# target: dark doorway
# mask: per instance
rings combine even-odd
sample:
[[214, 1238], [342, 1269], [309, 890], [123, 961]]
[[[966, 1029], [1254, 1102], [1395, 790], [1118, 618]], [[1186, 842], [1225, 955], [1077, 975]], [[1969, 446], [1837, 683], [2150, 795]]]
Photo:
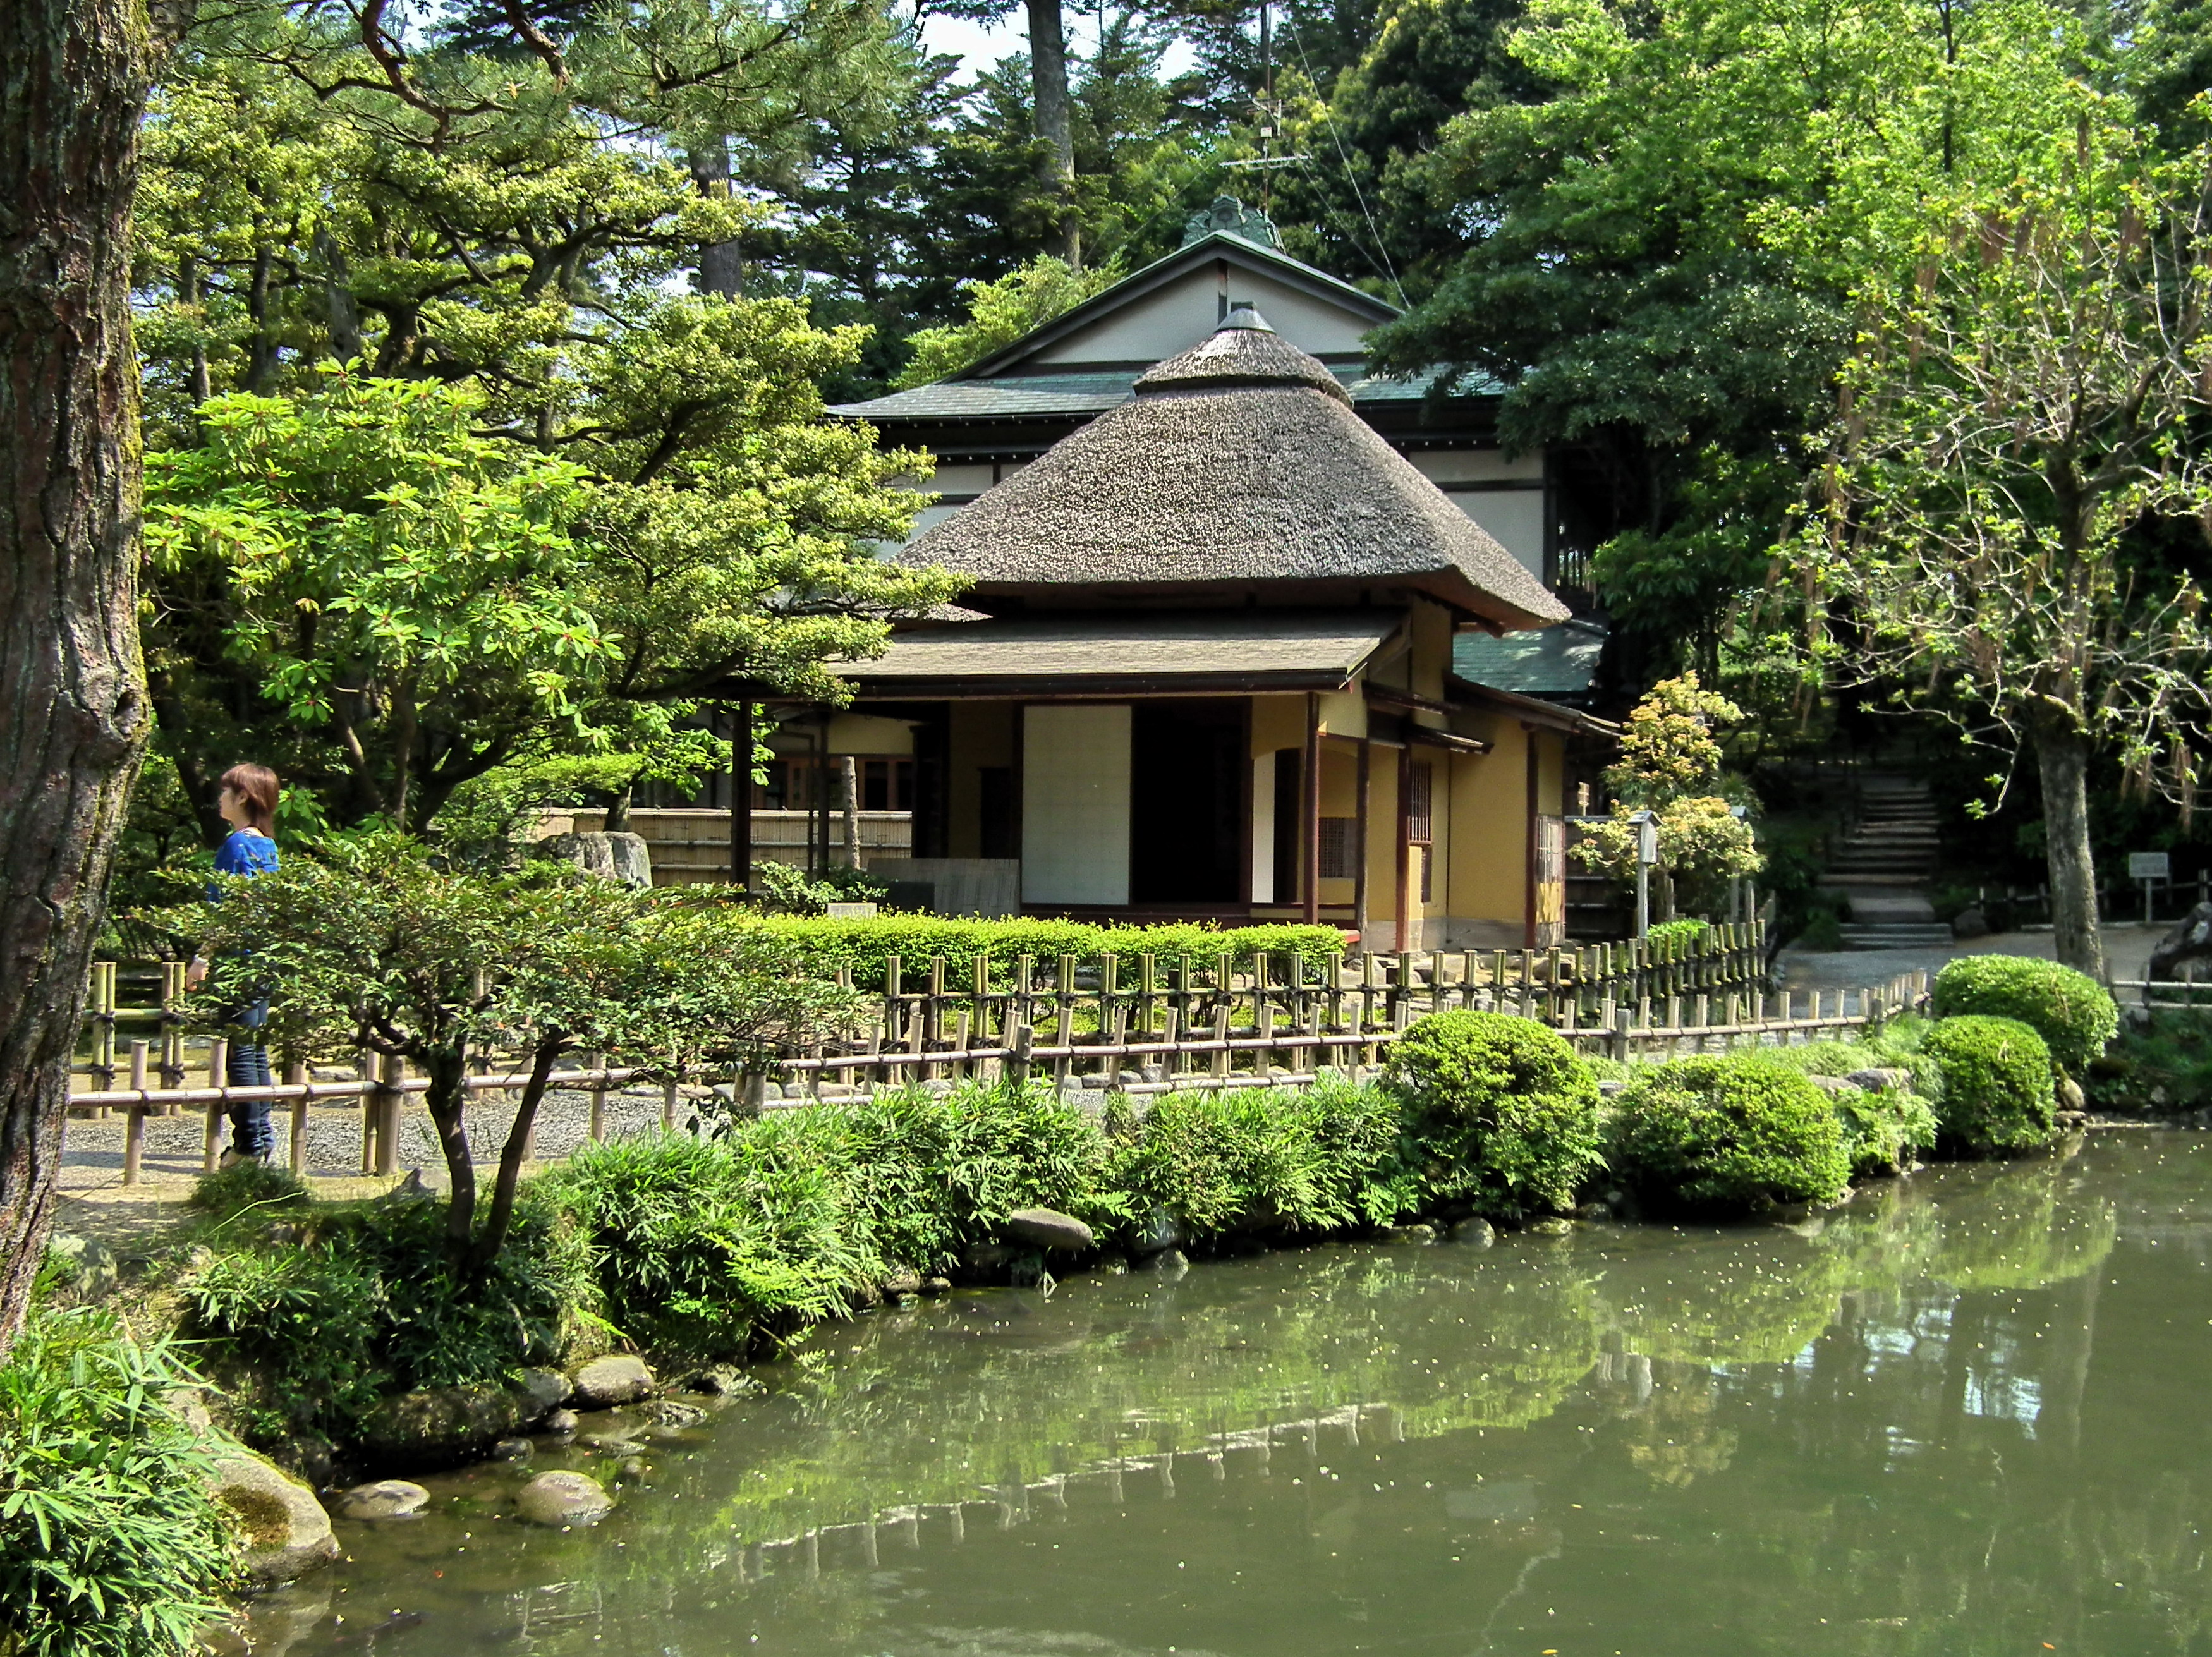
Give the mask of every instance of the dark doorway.
[[1009, 767], [982, 767], [979, 768], [980, 856], [986, 859], [1006, 859], [1018, 857], [1013, 774]]
[[1197, 702], [1138, 702], [1133, 708], [1130, 896], [1133, 904], [1237, 905], [1241, 901], [1245, 842], [1247, 753], [1245, 706], [1240, 700]]

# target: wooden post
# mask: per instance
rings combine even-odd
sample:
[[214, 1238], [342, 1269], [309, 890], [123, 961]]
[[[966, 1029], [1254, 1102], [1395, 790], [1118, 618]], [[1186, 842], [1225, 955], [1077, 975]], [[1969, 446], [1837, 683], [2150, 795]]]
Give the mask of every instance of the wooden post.
[[362, 1085], [358, 1099], [361, 1114], [362, 1138], [361, 1172], [366, 1175], [374, 1168], [380, 1057], [365, 1047], [356, 1053], [356, 1071]]
[[[142, 1160], [146, 1105], [141, 1100], [129, 1105], [122, 1183], [126, 1186], [135, 1185], [138, 1181]], [[147, 1086], [149, 1043], [145, 1040], [135, 1039], [130, 1042], [130, 1088], [142, 1093]]]
[[[596, 1077], [592, 1083], [589, 1091], [589, 1135], [591, 1142], [596, 1144], [603, 1142], [605, 1136], [605, 1110], [606, 1090], [604, 1077]], [[604, 1071], [605, 1054], [590, 1051], [582, 1055], [585, 1070], [595, 1072]]]
[[398, 1089], [405, 1078], [405, 1059], [395, 1055], [384, 1059], [377, 1096], [378, 1102], [375, 1163], [373, 1172], [380, 1176], [396, 1173], [398, 1155], [397, 1144], [404, 1095]]
[[[204, 1138], [203, 1174], [211, 1174], [217, 1170], [222, 1126], [225, 1113], [224, 1102], [219, 1098], [206, 1105]], [[218, 1035], [210, 1041], [208, 1068], [210, 1087], [221, 1089], [226, 1085], [228, 1041]]]
[[731, 771], [730, 883], [748, 890], [753, 856], [752, 794], [755, 737], [753, 708], [749, 701], [735, 705], [732, 735], [732, 757]]
[[1410, 947], [1413, 885], [1412, 874], [1411, 804], [1413, 761], [1410, 740], [1399, 748], [1396, 771], [1395, 832], [1395, 947], [1401, 953]]
[[1304, 771], [1302, 780], [1302, 832], [1300, 836], [1304, 865], [1303, 901], [1304, 923], [1312, 925], [1319, 922], [1321, 819], [1320, 760], [1320, 701], [1318, 693], [1308, 692]]
[[1353, 930], [1358, 933], [1362, 950], [1371, 949], [1368, 865], [1369, 849], [1369, 824], [1372, 743], [1364, 735], [1358, 741], [1355, 792]]
[[859, 789], [856, 759], [850, 754], [840, 758], [843, 835], [845, 838], [845, 867], [857, 871], [863, 866], [860, 841]]
[[[182, 1012], [180, 1004], [185, 993], [185, 964], [167, 961], [163, 963], [161, 1012], [161, 1052], [158, 1072], [162, 1087], [181, 1088], [184, 1083]], [[180, 1108], [173, 1104], [163, 1107], [163, 1114], [170, 1114]]]
[[[116, 1019], [117, 962], [101, 962], [94, 964], [92, 982], [94, 995], [95, 1032], [93, 1070], [101, 1090], [112, 1090], [118, 1072], [116, 1063]], [[106, 1107], [97, 1108], [96, 1114], [102, 1119], [107, 1115]]]
[[[289, 1139], [289, 1166], [295, 1174], [303, 1178], [307, 1175], [308, 1163], [307, 1135], [310, 1100], [304, 1091], [292, 1101]], [[304, 1060], [297, 1058], [287, 1058], [283, 1078], [287, 1086], [307, 1087], [309, 1078], [308, 1067]]]

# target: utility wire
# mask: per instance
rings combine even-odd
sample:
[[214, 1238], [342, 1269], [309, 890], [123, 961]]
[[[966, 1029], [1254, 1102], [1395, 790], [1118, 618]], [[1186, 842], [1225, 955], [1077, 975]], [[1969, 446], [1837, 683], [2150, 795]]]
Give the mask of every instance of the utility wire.
[[[1330, 104], [1323, 104], [1324, 120], [1345, 177], [1373, 240], [1376, 252], [1403, 309], [1411, 307], [1375, 219], [1349, 164], [1348, 156], [1335, 128], [1333, 108]], [[1301, 35], [1294, 30], [1292, 39], [1310, 85], [1318, 92], [1320, 83], [1311, 70]]]

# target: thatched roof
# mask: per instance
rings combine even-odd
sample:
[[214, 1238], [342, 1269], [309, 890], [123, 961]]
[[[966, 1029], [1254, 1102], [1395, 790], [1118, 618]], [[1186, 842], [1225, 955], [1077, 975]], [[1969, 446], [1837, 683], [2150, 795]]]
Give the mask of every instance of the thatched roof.
[[1325, 365], [1279, 337], [1251, 310], [1238, 310], [1199, 347], [1157, 366], [1138, 380], [1134, 399], [1106, 412], [904, 549], [904, 562], [940, 565], [973, 577], [979, 598], [1032, 588], [1248, 587], [1255, 583], [1414, 586], [1507, 629], [1546, 625], [1569, 614], [1533, 575], [1352, 412], [1344, 390]]

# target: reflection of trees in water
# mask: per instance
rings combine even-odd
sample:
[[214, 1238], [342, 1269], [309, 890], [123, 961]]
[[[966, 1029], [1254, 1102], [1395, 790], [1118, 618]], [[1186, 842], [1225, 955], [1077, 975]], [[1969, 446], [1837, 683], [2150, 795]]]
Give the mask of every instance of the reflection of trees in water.
[[[1808, 1226], [1680, 1233], [1595, 1229], [1554, 1244], [1520, 1239], [1491, 1251], [1330, 1248], [1202, 1270], [1173, 1284], [1068, 1284], [1056, 1294], [988, 1293], [824, 1330], [815, 1342], [825, 1362], [786, 1373], [778, 1395], [741, 1405], [710, 1453], [663, 1460], [652, 1490], [629, 1498], [621, 1551], [598, 1539], [532, 1539], [497, 1568], [589, 1578], [618, 1617], [724, 1596], [750, 1620], [799, 1595], [810, 1627], [860, 1648], [883, 1607], [871, 1581], [971, 1529], [1052, 1521], [1068, 1503], [1173, 1500], [1195, 1480], [1306, 1475], [1358, 1443], [1534, 1425], [1573, 1399], [1601, 1405], [1601, 1456], [1669, 1503], [1711, 1504], [1705, 1535], [1771, 1530], [1771, 1546], [1820, 1579], [1838, 1619], [1929, 1618], [1956, 1633], [1966, 1578], [2021, 1562], [2012, 1593], [2037, 1603], [2030, 1564], [2047, 1540], [2089, 1575], [2181, 1584], [2189, 1524], [2211, 1530], [2191, 1485], [2122, 1519], [2112, 1503], [2073, 1503], [2054, 1479], [2045, 1537], [1947, 1533], [1902, 1551], [1885, 1515], [1862, 1504], [1807, 1505], [1802, 1468], [1831, 1458], [1851, 1478], [1864, 1473], [1871, 1390], [1893, 1424], [1894, 1476], [1936, 1508], [2004, 1508], [1996, 1495], [2078, 1439], [2098, 1266], [2113, 1245], [2113, 1215], [2053, 1162], [1904, 1181]], [[2065, 1316], [2017, 1309], [2022, 1293], [2063, 1281]], [[1995, 1432], [2012, 1436], [1960, 1466], [1942, 1447]], [[1744, 1627], [1773, 1616], [1778, 1650], [1789, 1648], [1780, 1611], [1746, 1604]], [[532, 1636], [546, 1653], [591, 1646], [576, 1635]], [[1977, 1643], [1917, 1645], [1909, 1621], [1899, 1649], [1979, 1650]], [[985, 1635], [947, 1631], [947, 1650]]]

